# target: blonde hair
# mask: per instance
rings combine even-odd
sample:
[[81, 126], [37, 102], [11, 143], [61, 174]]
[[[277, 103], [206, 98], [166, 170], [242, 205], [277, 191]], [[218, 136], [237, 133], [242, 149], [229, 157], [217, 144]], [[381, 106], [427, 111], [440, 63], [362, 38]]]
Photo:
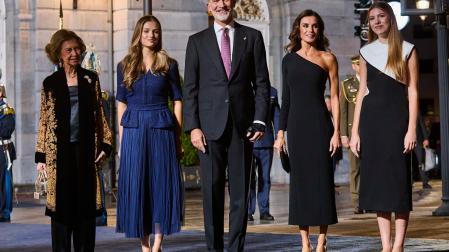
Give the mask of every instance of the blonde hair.
[[168, 55], [166, 51], [162, 49], [162, 32], [161, 25], [158, 19], [151, 15], [147, 15], [142, 17], [137, 21], [133, 34], [130, 46], [128, 50], [128, 53], [122, 61], [121, 64], [123, 68], [123, 74], [124, 78], [123, 82], [125, 87], [129, 89], [131, 88], [134, 82], [140, 74], [144, 74], [146, 69], [143, 63], [142, 46], [140, 41], [143, 28], [144, 24], [148, 22], [154, 22], [160, 31], [160, 35], [159, 42], [153, 49], [156, 56], [153, 63], [151, 67], [151, 71], [155, 74], [159, 74], [164, 75], [168, 72], [170, 63], [173, 61]]
[[[390, 22], [390, 26], [388, 34], [388, 57], [387, 61], [386, 68], [391, 70], [394, 74], [397, 79], [406, 82], [408, 73], [406, 63], [402, 55], [402, 48], [403, 40], [398, 28], [396, 19], [393, 11], [389, 4], [383, 1], [379, 1], [372, 4], [368, 11], [368, 20], [369, 18], [369, 13], [374, 9], [379, 9], [387, 13], [389, 17]], [[378, 38], [369, 25], [368, 41], [370, 43]]]

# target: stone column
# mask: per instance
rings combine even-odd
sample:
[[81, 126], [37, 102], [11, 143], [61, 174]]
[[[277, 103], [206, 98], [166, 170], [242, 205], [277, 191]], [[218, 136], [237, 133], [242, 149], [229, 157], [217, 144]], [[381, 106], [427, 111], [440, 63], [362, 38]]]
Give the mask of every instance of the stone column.
[[35, 16], [34, 7], [35, 1], [29, 0], [16, 1], [16, 14], [15, 18], [17, 22], [14, 29], [15, 45], [11, 50], [14, 50], [15, 61], [14, 68], [14, 101], [13, 105], [16, 111], [16, 121], [15, 142], [17, 153], [17, 159], [14, 163], [14, 182], [17, 184], [30, 184], [34, 183], [36, 173], [34, 167], [34, 149], [36, 126], [36, 116], [38, 109], [34, 97], [36, 96], [35, 89], [35, 73], [36, 69], [35, 52], [35, 31], [34, 26]]

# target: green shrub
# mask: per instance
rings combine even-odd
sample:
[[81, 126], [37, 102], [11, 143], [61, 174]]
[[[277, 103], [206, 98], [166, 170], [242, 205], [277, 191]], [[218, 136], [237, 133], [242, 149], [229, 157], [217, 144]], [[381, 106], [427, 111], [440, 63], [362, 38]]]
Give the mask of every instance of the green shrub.
[[[197, 154], [197, 150], [195, 149], [191, 143], [190, 139], [190, 135], [187, 134], [182, 131], [181, 136], [181, 140], [182, 146], [184, 150], [184, 155], [180, 162], [182, 166], [194, 166], [199, 165], [199, 158]], [[172, 111], [173, 111], [173, 104], [170, 100], [169, 102], [169, 106]], [[181, 86], [184, 84], [182, 76], [180, 77], [181, 81]]]

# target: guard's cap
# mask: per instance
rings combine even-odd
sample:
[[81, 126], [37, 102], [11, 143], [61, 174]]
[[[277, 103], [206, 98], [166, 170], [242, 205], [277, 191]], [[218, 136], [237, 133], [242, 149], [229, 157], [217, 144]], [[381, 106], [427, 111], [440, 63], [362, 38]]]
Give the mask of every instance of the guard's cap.
[[360, 55], [355, 55], [351, 57], [351, 63], [354, 64], [359, 64], [360, 60]]

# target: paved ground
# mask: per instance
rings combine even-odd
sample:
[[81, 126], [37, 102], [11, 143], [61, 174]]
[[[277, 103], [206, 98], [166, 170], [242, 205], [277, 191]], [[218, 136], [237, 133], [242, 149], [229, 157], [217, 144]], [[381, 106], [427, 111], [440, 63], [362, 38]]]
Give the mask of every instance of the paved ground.
[[[414, 210], [411, 218], [406, 246], [406, 251], [449, 251], [449, 217], [434, 217], [430, 214], [439, 205], [441, 196], [441, 182], [432, 180], [433, 190], [423, 190], [416, 183], [413, 194], [414, 204]], [[51, 245], [49, 219], [43, 215], [43, 202], [30, 199], [29, 195], [19, 195], [19, 206], [15, 208], [11, 224], [0, 223], [0, 251], [51, 251]], [[300, 243], [297, 226], [287, 226], [288, 210], [288, 185], [276, 185], [272, 187], [271, 200], [271, 211], [276, 218], [274, 222], [260, 222], [256, 213], [254, 223], [249, 223], [245, 251], [300, 251]], [[375, 215], [373, 214], [353, 215], [350, 203], [348, 186], [342, 185], [337, 188], [336, 198], [339, 218], [339, 223], [329, 228], [328, 251], [380, 251], [380, 246]], [[164, 251], [205, 251], [205, 246], [201, 205], [201, 195], [199, 191], [188, 191], [186, 202], [186, 225], [181, 233], [166, 238], [164, 244]], [[125, 239], [122, 234], [114, 233], [115, 219], [115, 209], [114, 204], [110, 202], [108, 223], [109, 227], [98, 227], [97, 232], [97, 242], [96, 251], [140, 251], [139, 242], [133, 239]], [[312, 236], [312, 242], [316, 244], [316, 236]]]
[[[5, 224], [0, 224], [0, 232], [2, 235], [0, 239], [1, 245], [0, 251], [17, 252], [29, 251], [30, 252], [51, 251], [51, 243], [49, 226], [45, 224], [12, 224], [7, 227]], [[297, 235], [260, 233], [248, 233], [246, 241], [246, 246], [245, 251], [300, 251], [300, 246]], [[120, 234], [116, 234], [113, 228], [109, 227], [99, 227], [97, 230], [97, 238], [96, 251], [140, 251], [139, 242], [134, 239], [126, 239]], [[348, 252], [363, 251], [380, 251], [378, 238], [373, 238], [349, 236], [332, 236], [328, 237], [328, 251], [344, 251]], [[169, 237], [164, 242], [164, 251], [204, 251], [206, 250], [203, 232], [199, 231], [185, 231]], [[449, 245], [447, 241], [443, 240], [421, 239], [407, 239], [407, 251], [449, 251]], [[314, 235], [311, 242], [316, 243], [316, 238]]]

